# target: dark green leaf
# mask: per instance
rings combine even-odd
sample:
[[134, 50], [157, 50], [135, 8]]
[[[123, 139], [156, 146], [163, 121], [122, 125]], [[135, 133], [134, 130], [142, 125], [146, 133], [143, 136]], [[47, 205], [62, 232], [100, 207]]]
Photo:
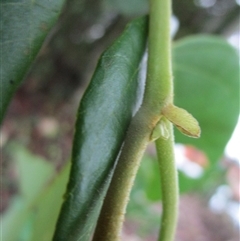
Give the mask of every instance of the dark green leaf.
[[1, 92], [0, 117], [0, 123], [1, 123], [9, 103], [14, 93], [24, 77], [32, 62], [36, 56], [47, 34], [52, 27], [56, 20], [63, 4], [64, 0], [40, 0], [32, 1], [28, 0], [24, 1], [18, 0], [1, 0], [0, 5], [0, 22], [1, 30], [0, 34], [1, 78], [0, 85], [1, 83]]
[[147, 14], [148, 12], [148, 1], [146, 0], [120, 0], [122, 1], [114, 0], [106, 0], [105, 3], [106, 7], [114, 11], [127, 16], [140, 15]]
[[72, 167], [66, 197], [60, 216], [54, 238], [55, 241], [59, 241], [63, 240], [74, 241], [79, 240], [84, 241], [89, 239], [95, 225], [100, 208], [110, 180], [111, 173], [122, 144], [137, 101], [138, 74], [139, 66], [141, 60], [145, 49], [147, 22], [145, 18], [141, 18], [136, 20], [129, 24], [123, 33], [110, 48], [105, 51], [101, 57], [89, 86], [82, 99], [78, 113], [72, 156]]

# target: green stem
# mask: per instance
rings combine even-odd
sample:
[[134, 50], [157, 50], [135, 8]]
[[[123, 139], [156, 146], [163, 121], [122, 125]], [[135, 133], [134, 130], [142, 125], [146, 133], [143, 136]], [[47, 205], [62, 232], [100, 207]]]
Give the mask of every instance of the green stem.
[[116, 241], [120, 240], [120, 236], [130, 192], [145, 149], [150, 140], [151, 134], [154, 128], [158, 122], [161, 116], [161, 109], [167, 104], [172, 103], [173, 95], [173, 90], [171, 64], [171, 50], [170, 28], [171, 4], [171, 0], [150, 0], [149, 38], [148, 55], [148, 65], [147, 78], [143, 104], [133, 119], [129, 127], [123, 148], [120, 156], [106, 196], [103, 205], [94, 235], [93, 241]]
[[143, 118], [146, 116], [138, 112], [131, 122], [129, 130], [120, 156], [109, 188], [103, 204], [100, 216], [97, 225], [94, 236], [93, 241], [115, 241], [120, 240], [121, 231], [127, 204], [129, 199], [129, 196], [143, 153], [149, 141], [149, 137], [151, 132], [151, 127], [147, 125]]
[[143, 105], [147, 105], [147, 108], [157, 111], [159, 114], [163, 106], [167, 104], [172, 102], [173, 94], [172, 72], [171, 55], [171, 40], [170, 31], [171, 9], [171, 0], [150, 0], [149, 34], [148, 57], [148, 64], [147, 81]]
[[162, 194], [162, 200], [163, 210], [160, 230], [159, 241], [170, 241], [174, 240], [176, 226], [178, 213], [178, 183], [177, 170], [175, 165], [173, 144], [174, 145], [172, 124], [166, 120], [167, 128], [171, 136], [167, 139], [159, 138], [156, 142], [156, 146], [159, 165], [161, 182]]

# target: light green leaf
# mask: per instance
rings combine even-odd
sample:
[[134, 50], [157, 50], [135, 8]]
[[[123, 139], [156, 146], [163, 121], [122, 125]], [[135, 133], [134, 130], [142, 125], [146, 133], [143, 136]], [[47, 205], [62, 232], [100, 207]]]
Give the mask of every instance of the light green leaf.
[[0, 83], [1, 87], [0, 122], [1, 123], [12, 96], [22, 81], [32, 62], [36, 56], [47, 34], [54, 24], [59, 14], [64, 1], [62, 0], [37, 0], [33, 1], [29, 0], [0, 0], [0, 24], [1, 28], [0, 33], [0, 61], [1, 79]]
[[[64, 192], [65, 192], [70, 170], [70, 162], [68, 162], [61, 172], [56, 176], [52, 182], [38, 193], [36, 193], [34, 200], [30, 203], [22, 196], [16, 197], [11, 204], [10, 209], [3, 215], [2, 220], [2, 235], [4, 241], [48, 241], [52, 238], [55, 228], [56, 223], [60, 210], [63, 200]], [[39, 169], [33, 169], [32, 172], [37, 173]], [[27, 181], [31, 182], [35, 181], [34, 179], [30, 179]]]
[[16, 197], [11, 201], [10, 206], [6, 213], [5, 213], [1, 215], [2, 235], [2, 240], [7, 241], [17, 241], [19, 238], [20, 234], [23, 229], [25, 221], [26, 221], [29, 216], [30, 212], [26, 211], [26, 200], [25, 200], [20, 197]]
[[55, 227], [57, 220], [64, 198], [64, 193], [65, 193], [70, 171], [70, 162], [68, 162], [61, 171], [56, 177], [53, 181], [37, 199], [35, 203], [32, 207], [32, 209], [34, 212], [34, 219], [32, 219], [32, 232], [31, 241], [50, 241], [54, 233]]
[[35, 156], [27, 151], [24, 147], [17, 145], [9, 145], [9, 151], [11, 154], [13, 159], [16, 163], [16, 168], [18, 171], [20, 194], [15, 198], [13, 200], [8, 211], [3, 215], [2, 220], [3, 240], [10, 241], [17, 241], [20, 236], [25, 235], [23, 230], [26, 226], [27, 220], [31, 218], [32, 206], [31, 206], [39, 193], [43, 192], [43, 191], [47, 184], [53, 176], [54, 172], [54, 168], [51, 164], [39, 157]]
[[24, 147], [16, 144], [17, 145], [11, 145], [11, 150], [12, 156], [15, 161], [17, 170], [19, 175], [19, 180], [20, 194], [28, 203], [33, 201], [33, 200], [41, 191], [47, 183], [53, 177], [55, 170], [52, 164], [51, 164], [42, 158], [31, 153]]
[[[206, 180], [206, 176], [211, 177], [218, 169], [216, 164], [221, 156], [227, 143], [230, 138], [238, 119], [239, 113], [239, 57], [236, 50], [224, 40], [220, 38], [212, 36], [197, 36], [193, 37], [189, 37], [180, 41], [174, 45], [173, 58], [175, 93], [175, 104], [185, 109], [191, 113], [198, 121], [201, 128], [201, 138], [197, 139], [188, 138], [175, 131], [175, 136], [176, 142], [193, 145], [206, 153], [211, 162], [210, 167], [205, 176], [199, 181]], [[193, 182], [193, 186], [197, 184]]]

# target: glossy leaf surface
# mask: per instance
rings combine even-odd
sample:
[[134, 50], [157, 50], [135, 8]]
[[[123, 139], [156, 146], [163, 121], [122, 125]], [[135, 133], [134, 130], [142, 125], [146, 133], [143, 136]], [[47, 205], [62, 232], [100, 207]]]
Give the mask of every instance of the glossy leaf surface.
[[68, 240], [68, 241], [79, 240], [84, 241], [89, 239], [95, 225], [100, 208], [110, 180], [112, 170], [121, 147], [129, 124], [138, 100], [137, 92], [138, 84], [138, 75], [139, 65], [145, 50], [147, 25], [146, 17], [135, 20], [128, 25], [122, 35], [115, 41], [113, 45], [104, 52], [100, 59], [90, 84], [87, 89], [81, 101], [78, 113], [72, 155], [72, 166], [66, 198], [60, 216], [54, 238], [55, 241]]
[[2, 0], [0, 3], [0, 18], [1, 32], [0, 36], [1, 76], [1, 93], [0, 118], [0, 124], [2, 120], [12, 96], [22, 81], [32, 62], [36, 56], [47, 34], [56, 21], [64, 1], [62, 0], [40, 0], [32, 1], [28, 0], [24, 1], [18, 0]]

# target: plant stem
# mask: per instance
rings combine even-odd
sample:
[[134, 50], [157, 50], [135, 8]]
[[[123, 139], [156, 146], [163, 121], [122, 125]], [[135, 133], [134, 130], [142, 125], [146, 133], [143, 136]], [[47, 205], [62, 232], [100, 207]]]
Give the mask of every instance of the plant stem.
[[171, 0], [150, 0], [149, 32], [148, 59], [148, 63], [147, 80], [144, 98], [143, 105], [146, 105], [149, 110], [156, 111], [159, 115], [163, 105], [168, 104], [165, 102], [172, 102], [173, 94], [172, 71], [171, 56], [171, 39], [170, 32], [171, 10]]
[[[160, 111], [166, 105], [173, 102], [173, 94], [171, 50], [170, 22], [171, 18], [171, 0], [150, 0], [150, 30], [152, 29], [149, 34], [149, 49], [148, 72], [148, 78], [152, 77], [151, 80], [151, 85], [149, 84], [146, 89], [145, 96], [147, 102], [152, 100], [151, 95], [156, 96], [159, 91], [158, 99], [148, 105], [153, 106], [159, 105]], [[178, 180], [174, 157], [174, 140], [172, 126], [170, 122], [166, 120], [166, 124], [170, 135], [168, 139], [159, 138], [156, 142], [156, 146], [158, 158], [161, 179], [163, 211], [160, 233], [159, 237], [159, 241], [172, 241], [174, 238], [178, 212]]]
[[[150, 0], [149, 38], [148, 55], [148, 65], [147, 78], [145, 92], [142, 106], [134, 117], [129, 127], [123, 148], [121, 153], [104, 202], [94, 235], [93, 241], [116, 241], [120, 240], [120, 236], [125, 213], [131, 189], [145, 149], [150, 140], [151, 133], [161, 117], [161, 109], [167, 104], [172, 103], [173, 95], [172, 75], [171, 66], [171, 47], [170, 30], [171, 0]], [[168, 185], [166, 182], [164, 185]]]
[[167, 128], [170, 133], [170, 137], [166, 140], [160, 137], [156, 142], [156, 146], [159, 165], [161, 182], [163, 211], [162, 215], [161, 226], [160, 230], [159, 241], [170, 241], [174, 240], [176, 226], [178, 213], [178, 183], [177, 170], [175, 165], [174, 154], [174, 149], [173, 130], [172, 125], [167, 119], [166, 122]]
[[149, 141], [149, 137], [152, 129], [150, 126], [146, 125], [146, 121], [140, 121], [141, 118], [145, 116], [138, 112], [131, 122], [129, 130], [120, 156], [113, 176], [106, 197], [104, 201], [99, 219], [97, 225], [94, 236], [93, 241], [115, 241], [120, 240], [120, 238], [126, 207], [129, 199], [129, 195], [144, 151]]

